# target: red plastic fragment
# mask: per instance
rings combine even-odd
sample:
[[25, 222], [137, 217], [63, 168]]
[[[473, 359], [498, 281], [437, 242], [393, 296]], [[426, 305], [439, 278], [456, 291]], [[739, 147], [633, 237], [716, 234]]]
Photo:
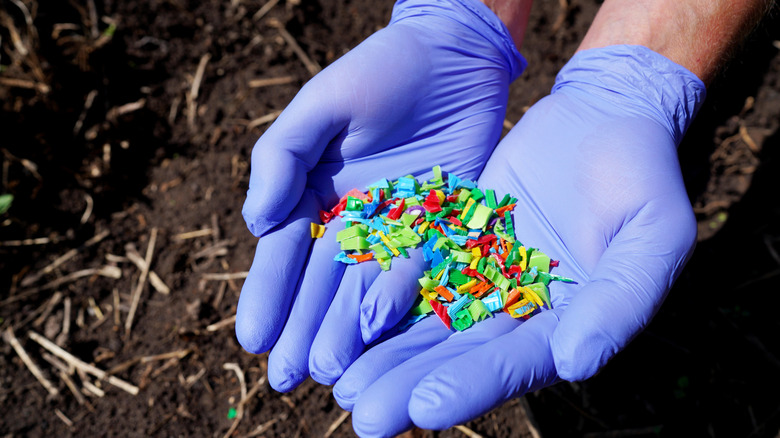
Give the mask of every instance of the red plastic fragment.
[[425, 199], [423, 206], [425, 210], [431, 213], [435, 213], [441, 211], [441, 207], [439, 199], [434, 190], [431, 190], [429, 194]]
[[[485, 235], [476, 240], [472, 239], [467, 240], [466, 247], [470, 249], [476, 246], [488, 245], [497, 239], [496, 235], [491, 234], [489, 235]], [[483, 254], [485, 253], [483, 250]]]
[[322, 222], [326, 224], [335, 216], [332, 213], [322, 210], [319, 211], [319, 216]]
[[446, 201], [449, 203], [457, 203], [458, 201], [458, 195], [450, 195], [446, 197]]
[[558, 267], [559, 265], [559, 261], [557, 260], [551, 260], [549, 265], [551, 268], [554, 267]]
[[449, 221], [458, 226], [462, 226], [463, 225], [461, 221], [454, 215], [447, 218]]
[[405, 204], [405, 200], [401, 198], [401, 201], [399, 205], [392, 209], [390, 211], [387, 215], [388, 218], [394, 220], [398, 220], [404, 210]]
[[369, 217], [369, 218], [373, 217], [378, 214], [386, 207], [396, 201], [397, 201], [398, 198], [395, 198], [391, 199], [385, 200], [380, 203], [375, 210]]
[[437, 315], [448, 329], [451, 329], [451, 319], [447, 313], [447, 310], [442, 304], [435, 300], [430, 300], [429, 303]]
[[484, 282], [488, 282], [488, 280], [481, 274], [476, 269], [472, 269], [468, 267], [464, 267], [461, 272], [465, 275], [476, 278]]

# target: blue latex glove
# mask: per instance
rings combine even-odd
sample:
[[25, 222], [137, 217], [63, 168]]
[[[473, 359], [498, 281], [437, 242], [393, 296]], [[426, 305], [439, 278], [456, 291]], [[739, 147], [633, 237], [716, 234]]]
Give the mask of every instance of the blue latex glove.
[[497, 194], [509, 193], [519, 199], [513, 214], [518, 240], [561, 261], [555, 273], [577, 280], [577, 284], [551, 283], [552, 308], [524, 322], [502, 313], [461, 333], [450, 333], [434, 315], [366, 352], [347, 370], [333, 389], [340, 406], [354, 410], [352, 424], [360, 436], [392, 436], [414, 425], [424, 428], [442, 429], [470, 420], [513, 398], [563, 379], [573, 381], [589, 378], [651, 321], [695, 245], [696, 225], [680, 172], [676, 149], [705, 95], [704, 84], [690, 72], [644, 47], [616, 46], [580, 52], [561, 70], [552, 94], [535, 105], [494, 151], [479, 180], [479, 187], [496, 189]]
[[[504, 25], [478, 0], [403, 0], [396, 3], [390, 23], [308, 82], [276, 121], [258, 141], [253, 150], [250, 186], [242, 213], [252, 234], [261, 237], [238, 303], [236, 329], [239, 342], [248, 352], [259, 353], [271, 349], [268, 365], [269, 382], [276, 390], [290, 391], [310, 374], [318, 381], [331, 385], [378, 334], [401, 319], [417, 295], [413, 285], [423, 264], [419, 253], [408, 260], [395, 260], [392, 274], [381, 272], [377, 263], [364, 263], [345, 271], [342, 263], [332, 261], [340, 249], [334, 238], [341, 225], [338, 219], [330, 223], [324, 238], [311, 242], [310, 222], [319, 222], [318, 210], [330, 210], [346, 192], [353, 188], [364, 189], [381, 178], [395, 178], [409, 174], [428, 179], [435, 164], [472, 179], [477, 177], [499, 138], [505, 114], [509, 83], [526, 67]], [[388, 303], [381, 300], [400, 287], [406, 295]], [[411, 270], [403, 282], [396, 280], [406, 270]], [[360, 306], [365, 295], [370, 306]]]

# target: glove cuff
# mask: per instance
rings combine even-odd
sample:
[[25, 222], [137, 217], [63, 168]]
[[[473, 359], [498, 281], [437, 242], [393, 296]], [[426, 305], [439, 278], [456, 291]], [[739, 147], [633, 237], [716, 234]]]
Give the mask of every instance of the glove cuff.
[[429, 15], [448, 18], [470, 29], [489, 41], [500, 52], [505, 69], [510, 75], [510, 81], [514, 80], [523, 72], [527, 65], [525, 58], [519, 53], [509, 32], [504, 24], [488, 7], [478, 0], [397, 0], [394, 6], [390, 24], [412, 17], [419, 17]]
[[[629, 45], [616, 45], [601, 48], [589, 49], [576, 53], [558, 74], [551, 93], [571, 87], [587, 91], [588, 95], [616, 103], [616, 108], [652, 117], [658, 122], [667, 127], [674, 138], [676, 146], [680, 143], [706, 96], [706, 87], [700, 79], [688, 70], [665, 57], [643, 46]], [[626, 105], [626, 101], [633, 101], [632, 105]]]

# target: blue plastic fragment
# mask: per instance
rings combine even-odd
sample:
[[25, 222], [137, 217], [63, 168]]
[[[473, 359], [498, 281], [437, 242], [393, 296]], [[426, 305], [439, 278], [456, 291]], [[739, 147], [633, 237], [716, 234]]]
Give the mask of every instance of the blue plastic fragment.
[[455, 315], [462, 309], [467, 305], [470, 304], [473, 299], [471, 295], [467, 293], [468, 294], [464, 294], [450, 305], [447, 309], [447, 312], [450, 317], [451, 318], [455, 319]]
[[501, 294], [499, 290], [495, 290], [494, 292], [490, 294], [485, 298], [482, 299], [482, 301], [491, 312], [497, 312], [503, 308], [503, 302]]
[[347, 264], [358, 264], [357, 260], [354, 259], [347, 256], [347, 254], [343, 251], [341, 251], [335, 256], [333, 260], [341, 262]]

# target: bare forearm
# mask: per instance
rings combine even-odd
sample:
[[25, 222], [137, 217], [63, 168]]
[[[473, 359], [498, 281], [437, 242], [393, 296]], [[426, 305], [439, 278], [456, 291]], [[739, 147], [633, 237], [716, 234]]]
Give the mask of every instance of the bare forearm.
[[578, 50], [618, 44], [630, 44], [643, 45], [685, 67], [709, 84], [727, 59], [735, 46], [739, 44], [767, 11], [772, 0], [605, 0]]
[[533, 0], [480, 0], [487, 6], [498, 16], [508, 29], [518, 49], [521, 47], [528, 21]]

